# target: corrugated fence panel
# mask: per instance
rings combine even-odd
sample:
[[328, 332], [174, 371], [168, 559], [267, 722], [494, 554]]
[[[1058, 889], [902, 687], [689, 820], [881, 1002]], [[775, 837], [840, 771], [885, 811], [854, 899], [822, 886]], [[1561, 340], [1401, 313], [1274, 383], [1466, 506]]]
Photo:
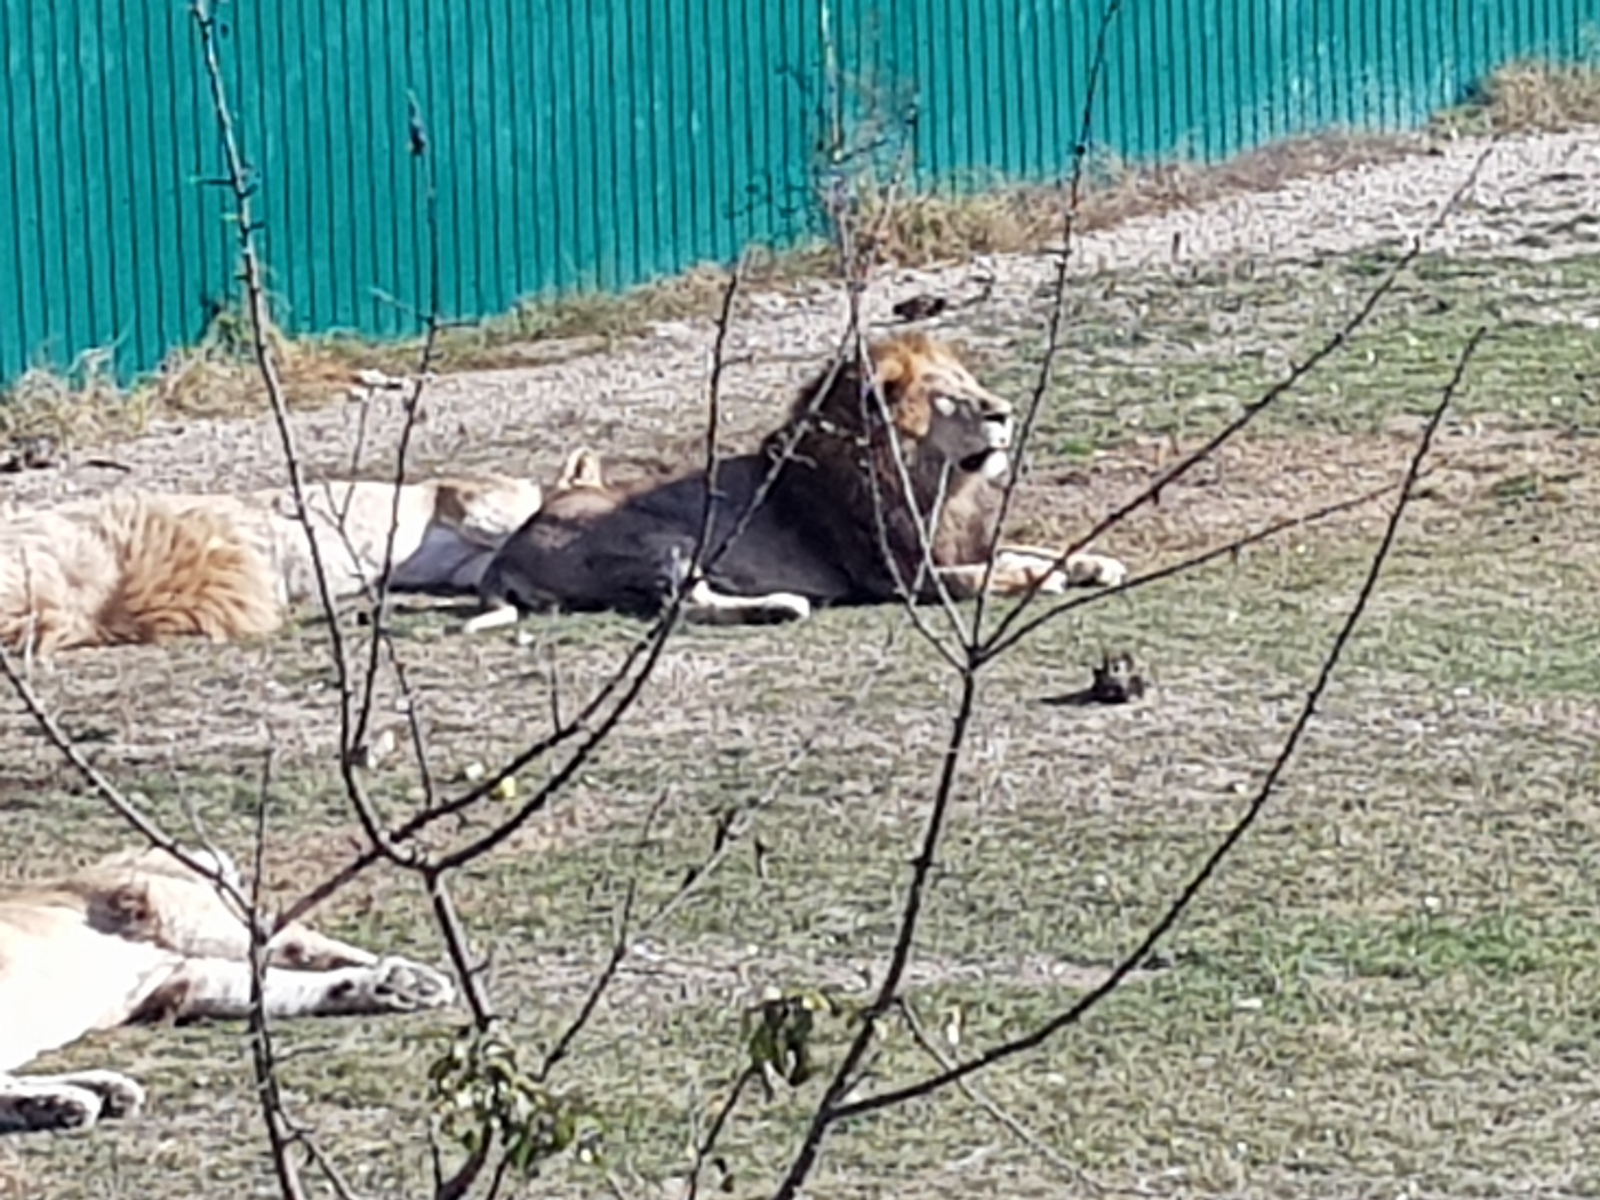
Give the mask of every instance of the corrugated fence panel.
[[[385, 336], [415, 331], [432, 297], [432, 242], [423, 205], [430, 177], [437, 188], [439, 307], [447, 317], [488, 316], [529, 295], [618, 289], [707, 260], [727, 261], [751, 241], [786, 243], [824, 227], [819, 186], [831, 171], [882, 170], [909, 147], [923, 187], [1057, 180], [1072, 161], [1103, 7], [1100, 0], [407, 0], [228, 0], [220, 5], [222, 62], [253, 179], [270, 284], [280, 318], [291, 330], [350, 330]], [[107, 346], [122, 377], [153, 367], [170, 347], [195, 340], [236, 285], [221, 157], [197, 33], [185, 0], [0, 1], [0, 380]], [[1089, 148], [1121, 160], [1219, 159], [1274, 139], [1339, 126], [1392, 129], [1416, 124], [1512, 57], [1594, 58], [1600, 0], [1124, 0], [1110, 29]], [[426, 128], [428, 155], [411, 155], [411, 103]]]

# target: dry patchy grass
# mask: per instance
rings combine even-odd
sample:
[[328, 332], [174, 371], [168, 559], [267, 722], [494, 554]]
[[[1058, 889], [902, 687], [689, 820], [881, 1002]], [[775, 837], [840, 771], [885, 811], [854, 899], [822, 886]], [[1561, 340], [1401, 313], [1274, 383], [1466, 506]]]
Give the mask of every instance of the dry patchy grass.
[[[1496, 321], [1369, 617], [1303, 751], [1264, 820], [1165, 947], [1174, 967], [1143, 978], [1041, 1053], [986, 1074], [978, 1084], [1054, 1152], [1026, 1146], [957, 1092], [839, 1131], [813, 1196], [1090, 1195], [1095, 1188], [1202, 1196], [1587, 1193], [1596, 1083], [1586, 1055], [1600, 970], [1587, 896], [1598, 864], [1600, 561], [1590, 532], [1600, 476], [1593, 259], [1540, 264], [1423, 259], [1369, 329], [1233, 448], [1107, 542], [1142, 568], [1399, 474], [1417, 413], [1433, 400], [1467, 329]], [[767, 985], [857, 985], [887, 949], [948, 721], [949, 675], [894, 611], [827, 612], [797, 629], [684, 631], [619, 735], [516, 843], [458, 877], [459, 899], [520, 1043], [535, 1056], [573, 1014], [604, 956], [630, 879], [641, 917], [671, 896], [730, 806], [765, 801], [755, 832], [691, 901], [647, 932], [559, 1078], [596, 1105], [612, 1169], [629, 1195], [657, 1196], [683, 1169], [692, 1113], [704, 1119], [741, 1063], [739, 1011]], [[986, 1046], [1058, 1011], [1136, 938], [1236, 815], [1284, 733], [1363, 571], [1377, 515], [1366, 512], [1055, 622], [989, 674], [908, 990], [926, 1025], [943, 1031], [959, 1013], [962, 1050]], [[1109, 277], [1080, 297], [1024, 494], [1023, 519], [1063, 536], [1143, 484], [1158, 456], [1197, 442], [1331, 327], [1387, 260], [1366, 256], [1257, 272]], [[242, 845], [254, 819], [262, 727], [278, 745], [279, 775], [268, 809], [275, 894], [312, 882], [354, 841], [329, 758], [331, 681], [311, 622], [266, 646], [86, 652], [42, 671], [38, 684], [98, 759], [176, 827], [194, 811], [224, 843]], [[238, 1028], [118, 1033], [53, 1058], [74, 1065], [115, 1063], [149, 1082], [156, 1106], [144, 1120], [87, 1136], [0, 1144], [0, 1173], [30, 1198], [139, 1193], [270, 1195]], [[639, 627], [607, 617], [535, 620], [527, 647], [508, 634], [463, 645], [432, 612], [399, 624], [443, 779], [502, 754], [544, 729], [553, 681], [570, 704], [597, 684]], [[455, 1016], [285, 1027], [290, 1102], [337, 1152], [363, 1195], [409, 1194], [425, 1172], [423, 1071]], [[13, 861], [37, 870], [125, 840], [15, 712], [0, 719], [0, 833]], [[337, 933], [435, 959], [440, 953], [416, 887], [380, 870], [339, 898], [321, 918]], [[791, 1149], [815, 1084], [744, 1111], [725, 1146], [733, 1195], [757, 1195]], [[1131, 648], [1155, 685], [1144, 702], [1113, 710], [1053, 706], [1107, 646]], [[1038, 330], [971, 325], [965, 332], [1009, 393], [1025, 393]], [[931, 1065], [907, 1035], [887, 1039], [871, 1086], [918, 1077]], [[609, 1186], [595, 1167], [562, 1163], [538, 1194], [593, 1195]], [[391, 765], [373, 783], [386, 811], [416, 799], [410, 775]], [[826, 1063], [843, 1032], [828, 1025], [819, 1052]]]
[[[1273, 142], [1219, 163], [1180, 162], [1146, 165], [1101, 157], [1088, 159], [1075, 229], [1084, 232], [1244, 194], [1276, 191], [1290, 182], [1423, 153], [1438, 138], [1496, 131], [1557, 131], [1600, 122], [1600, 74], [1592, 65], [1519, 61], [1505, 65], [1490, 76], [1468, 103], [1442, 112], [1418, 132], [1372, 133], [1339, 129]], [[1062, 242], [1062, 195], [1059, 188], [1022, 186], [946, 193], [909, 194], [882, 188], [865, 196], [865, 224], [882, 230], [875, 248], [881, 261], [909, 267], [963, 261], [980, 254], [1036, 251]]]
[[1554, 64], [1536, 61], [1519, 61], [1505, 65], [1490, 76], [1472, 102], [1443, 116], [1440, 123], [1448, 130], [1471, 132], [1486, 130], [1516, 131], [1529, 130], [1559, 130], [1600, 123], [1600, 90], [1593, 62]]

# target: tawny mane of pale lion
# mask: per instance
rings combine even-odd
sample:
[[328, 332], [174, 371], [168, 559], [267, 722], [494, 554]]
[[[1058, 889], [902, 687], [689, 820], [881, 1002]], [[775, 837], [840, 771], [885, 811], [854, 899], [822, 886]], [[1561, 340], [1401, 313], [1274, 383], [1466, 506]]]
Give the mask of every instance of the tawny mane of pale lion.
[[270, 634], [280, 623], [269, 563], [236, 530], [228, 517], [200, 509], [189, 511], [162, 497], [129, 491], [8, 518], [0, 532], [0, 645], [18, 649], [30, 645], [39, 653], [81, 646], [164, 641], [184, 635], [220, 640]]
[[277, 630], [289, 609], [319, 597], [315, 568], [319, 557], [334, 596], [352, 597], [377, 584], [387, 566], [393, 590], [455, 594], [472, 591], [496, 548], [542, 504], [543, 488], [536, 482], [492, 473], [394, 484], [380, 480], [329, 481], [306, 485], [309, 537], [287, 489], [271, 488], [240, 494], [112, 492], [29, 513], [0, 513], [0, 646], [43, 654], [77, 647], [164, 642], [189, 635], [224, 641], [263, 637]]
[[1010, 406], [981, 387], [951, 348], [919, 332], [872, 344], [868, 352], [876, 394], [851, 355], [811, 379], [798, 393], [787, 421], [764, 440], [763, 451], [771, 460], [788, 451], [802, 469], [784, 469], [773, 490], [772, 503], [786, 520], [811, 527], [824, 538], [836, 563], [875, 599], [891, 599], [898, 589], [883, 556], [887, 545], [901, 580], [912, 580], [923, 560], [923, 525], [938, 512], [931, 545], [935, 565], [982, 562], [987, 555], [1000, 513], [1001, 494], [985, 471], [946, 473], [949, 462], [928, 440], [936, 418], [935, 404], [940, 391], [951, 388], [969, 396], [983, 395], [1009, 415]]

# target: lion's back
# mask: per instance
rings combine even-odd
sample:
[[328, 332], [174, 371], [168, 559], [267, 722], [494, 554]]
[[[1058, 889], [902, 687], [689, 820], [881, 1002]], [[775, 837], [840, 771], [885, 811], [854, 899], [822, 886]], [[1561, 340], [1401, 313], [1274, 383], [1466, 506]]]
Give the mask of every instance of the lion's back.
[[[550, 494], [543, 508], [502, 546], [484, 575], [482, 591], [533, 609], [555, 605], [575, 612], [614, 609], [652, 611], [685, 579], [701, 535], [706, 513], [707, 476], [693, 469], [675, 477], [630, 486], [583, 486]], [[714, 587], [741, 596], [789, 590], [819, 601], [838, 599], [850, 586], [814, 535], [814, 522], [790, 512], [760, 488], [768, 466], [763, 455], [744, 455], [718, 463], [710, 536], [701, 560]]]

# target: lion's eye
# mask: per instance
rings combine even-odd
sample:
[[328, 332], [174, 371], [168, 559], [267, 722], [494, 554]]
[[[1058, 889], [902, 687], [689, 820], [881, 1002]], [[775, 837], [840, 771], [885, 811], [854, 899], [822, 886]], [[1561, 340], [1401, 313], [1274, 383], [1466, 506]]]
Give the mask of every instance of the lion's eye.
[[947, 395], [939, 394], [934, 397], [934, 407], [939, 414], [946, 417], [953, 415], [956, 410], [956, 401]]

